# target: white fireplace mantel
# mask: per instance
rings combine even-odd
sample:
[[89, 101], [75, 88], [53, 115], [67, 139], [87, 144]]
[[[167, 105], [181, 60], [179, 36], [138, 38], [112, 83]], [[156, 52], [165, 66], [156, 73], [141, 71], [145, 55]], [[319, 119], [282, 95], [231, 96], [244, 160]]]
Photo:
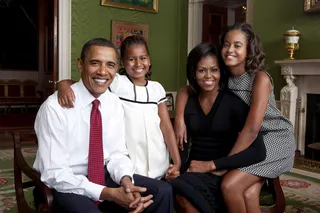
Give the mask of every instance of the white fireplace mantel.
[[305, 151], [305, 141], [306, 125], [307, 103], [307, 94], [320, 94], [320, 59], [305, 59], [303, 60], [291, 60], [275, 61], [275, 64], [279, 64], [281, 67], [281, 75], [283, 75], [287, 83], [287, 85], [282, 88], [280, 94], [281, 112], [293, 123], [297, 142], [297, 149], [303, 156]]
[[281, 74], [284, 75], [320, 75], [320, 59], [306, 59], [304, 60], [291, 60], [275, 61], [275, 63], [281, 65]]

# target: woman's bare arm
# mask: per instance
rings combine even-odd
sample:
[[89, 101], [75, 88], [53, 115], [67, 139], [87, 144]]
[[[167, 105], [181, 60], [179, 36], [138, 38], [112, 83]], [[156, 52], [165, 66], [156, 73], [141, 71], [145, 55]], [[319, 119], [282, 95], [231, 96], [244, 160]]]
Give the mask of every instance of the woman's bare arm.
[[253, 85], [253, 89], [252, 93], [251, 102], [249, 113], [244, 126], [237, 139], [235, 144], [232, 149], [229, 155], [235, 154], [248, 148], [253, 142], [256, 138], [260, 130], [262, 122], [264, 118], [268, 104], [269, 100], [269, 95], [272, 89], [271, 81], [268, 75], [264, 72], [257, 72], [255, 78]]
[[184, 113], [187, 102], [189, 97], [189, 93], [188, 90], [189, 90], [188, 86], [184, 87], [179, 89], [177, 94], [176, 101], [175, 117], [174, 128], [176, 136], [180, 149], [183, 150], [183, 142], [187, 142], [187, 134], [186, 127], [184, 119]]

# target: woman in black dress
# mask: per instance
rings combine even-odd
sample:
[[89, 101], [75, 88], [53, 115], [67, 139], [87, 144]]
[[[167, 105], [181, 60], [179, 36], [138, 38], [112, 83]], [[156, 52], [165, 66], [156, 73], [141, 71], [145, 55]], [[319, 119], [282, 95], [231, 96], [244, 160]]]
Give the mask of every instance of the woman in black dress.
[[243, 127], [249, 111], [249, 106], [238, 97], [229, 91], [224, 85], [227, 76], [222, 68], [223, 63], [220, 58], [218, 49], [212, 44], [203, 43], [198, 45], [189, 53], [187, 67], [187, 78], [192, 89], [185, 110], [185, 120], [187, 129], [188, 141], [184, 146], [181, 155], [183, 165], [181, 168], [181, 175], [176, 179], [169, 182], [172, 186], [176, 195], [176, 207], [178, 212], [187, 212], [219, 213], [226, 212], [220, 188], [223, 175], [227, 170], [247, 166], [264, 160], [266, 156], [266, 150], [261, 135], [259, 135], [249, 148], [232, 156], [228, 155], [236, 140], [239, 133]]

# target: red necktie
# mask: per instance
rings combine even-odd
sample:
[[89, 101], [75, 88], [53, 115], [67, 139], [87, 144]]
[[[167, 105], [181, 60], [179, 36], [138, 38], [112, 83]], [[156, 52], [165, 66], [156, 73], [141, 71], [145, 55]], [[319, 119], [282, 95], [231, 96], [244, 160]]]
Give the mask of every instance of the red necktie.
[[88, 178], [90, 181], [105, 186], [104, 164], [103, 148], [102, 137], [102, 123], [101, 114], [98, 107], [99, 107], [99, 100], [95, 99], [92, 103], [92, 107], [90, 123], [90, 142], [89, 146], [88, 169]]

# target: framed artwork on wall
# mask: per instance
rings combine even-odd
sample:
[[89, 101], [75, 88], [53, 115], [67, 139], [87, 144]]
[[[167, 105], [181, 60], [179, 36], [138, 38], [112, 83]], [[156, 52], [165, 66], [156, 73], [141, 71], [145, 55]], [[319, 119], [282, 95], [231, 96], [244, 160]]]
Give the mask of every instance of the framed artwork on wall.
[[304, 0], [304, 11], [307, 12], [320, 12], [320, 0]]
[[116, 46], [118, 50], [120, 46], [122, 41], [128, 36], [133, 35], [138, 35], [143, 36], [146, 41], [148, 42], [149, 34], [149, 26], [150, 25], [141, 23], [133, 22], [120, 21], [112, 20], [111, 29], [111, 40]]
[[160, 0], [101, 0], [101, 5], [106, 6], [116, 7], [121, 8], [133, 10], [148, 12], [157, 13], [158, 11], [158, 1]]

